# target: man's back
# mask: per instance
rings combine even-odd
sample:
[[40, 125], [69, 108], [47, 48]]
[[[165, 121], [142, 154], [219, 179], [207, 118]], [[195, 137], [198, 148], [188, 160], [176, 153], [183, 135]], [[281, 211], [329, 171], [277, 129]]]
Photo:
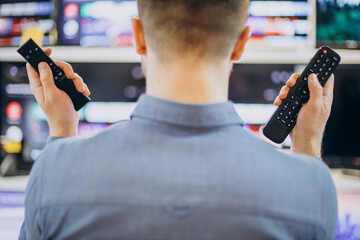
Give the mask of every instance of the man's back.
[[71, 139], [59, 140], [49, 145], [36, 163], [32, 173], [27, 191], [26, 208], [26, 221], [22, 230], [22, 236], [37, 238], [72, 239], [277, 239], [333, 239], [337, 217], [337, 206], [335, 189], [327, 167], [318, 159], [302, 155], [288, 155], [277, 151], [242, 128], [242, 123], [230, 102], [210, 105], [183, 105], [146, 96], [142, 96], [131, 120], [117, 124], [96, 136], [88, 139]]

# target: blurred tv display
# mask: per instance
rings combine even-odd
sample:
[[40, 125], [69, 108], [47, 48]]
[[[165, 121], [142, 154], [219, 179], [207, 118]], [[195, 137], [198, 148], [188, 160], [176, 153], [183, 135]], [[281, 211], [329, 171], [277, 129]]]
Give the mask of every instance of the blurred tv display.
[[130, 46], [134, 45], [133, 41], [131, 23], [131, 18], [137, 15], [137, 5], [135, 0], [129, 0], [125, 1], [121, 0], [97, 0], [93, 1], [85, 0], [60, 0], [60, 13], [58, 26], [59, 36], [59, 45], [78, 45], [86, 47], [93, 46]]
[[[80, 120], [79, 129], [79, 136], [84, 137], [90, 137], [114, 123], [121, 120], [128, 119], [135, 106], [135, 102], [141, 93], [145, 92], [145, 79], [139, 64], [79, 64], [73, 64], [73, 69], [84, 78], [92, 93], [91, 97], [92, 101], [79, 111]], [[28, 81], [27, 75], [24, 63], [9, 63], [3, 62], [1, 66], [1, 135], [5, 136], [7, 143], [4, 144], [4, 149], [6, 153], [18, 154], [19, 158], [23, 161], [30, 161], [34, 160], [46, 144], [49, 131], [45, 115], [33, 97]]]
[[22, 35], [28, 36], [33, 35], [31, 36], [37, 35], [42, 41], [42, 45], [54, 45], [57, 40], [57, 36], [56, 23], [54, 19], [54, 6], [53, 1], [47, 0], [40, 0], [36, 1], [32, 0], [22, 0], [18, 1], [6, 0], [0, 0], [0, 46], [19, 46], [22, 40]]
[[251, 27], [252, 33], [250, 40], [248, 43], [249, 46], [266, 47], [302, 47], [311, 46], [311, 39], [308, 37], [312, 29], [312, 25], [308, 18], [308, 16], [312, 14], [311, 4], [306, 1], [269, 1], [253, 0], [250, 4], [248, 11], [249, 16], [246, 24]]
[[[145, 92], [145, 78], [139, 63], [72, 63], [74, 71], [81, 75], [91, 90], [92, 101], [85, 106], [80, 112], [79, 137], [90, 137], [117, 122], [128, 119], [136, 106], [136, 101], [141, 94]], [[1, 133], [6, 139], [2, 154], [17, 154], [21, 161], [31, 161], [35, 159], [46, 144], [49, 131], [45, 115], [33, 97], [28, 81], [24, 63], [8, 62], [2, 62], [0, 66], [1, 78], [1, 105]], [[325, 159], [330, 159], [332, 166], [339, 166], [351, 168], [360, 168], [360, 141], [359, 134], [360, 110], [360, 65], [340, 65], [335, 73], [336, 79], [333, 109], [326, 129], [323, 146]], [[286, 64], [236, 64], [230, 78], [229, 97], [235, 104], [235, 108], [245, 123], [245, 127], [257, 135], [261, 135], [261, 126], [265, 123], [276, 109], [272, 104], [279, 91], [293, 72], [298, 72], [305, 66]]]
[[[128, 119], [136, 105], [136, 101], [141, 94], [145, 92], [145, 78], [139, 63], [72, 63], [74, 70], [82, 76], [91, 90], [92, 101], [79, 111], [80, 116], [79, 135], [83, 137], [89, 137], [119, 121]], [[5, 62], [1, 64], [1, 135], [5, 135], [9, 142], [4, 146], [7, 153], [19, 154], [19, 158], [25, 161], [34, 160], [46, 143], [49, 132], [46, 117], [32, 95], [28, 81], [24, 63]], [[230, 99], [235, 103], [235, 109], [247, 124], [248, 129], [254, 132], [259, 130], [260, 126], [266, 122], [275, 109], [272, 102], [280, 89], [295, 69], [293, 65], [255, 65], [245, 64], [236, 66], [231, 76], [229, 93]]]
[[317, 29], [316, 34], [317, 46], [326, 45], [336, 48], [347, 48], [360, 49], [360, 1], [356, 0], [316, 0], [316, 15], [317, 13], [316, 21]]

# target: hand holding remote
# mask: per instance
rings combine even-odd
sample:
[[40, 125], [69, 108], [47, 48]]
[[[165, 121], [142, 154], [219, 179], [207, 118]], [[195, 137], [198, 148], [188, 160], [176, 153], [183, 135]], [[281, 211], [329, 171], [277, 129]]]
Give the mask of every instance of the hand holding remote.
[[[46, 114], [50, 130], [50, 136], [55, 137], [68, 137], [77, 135], [77, 128], [79, 120], [78, 112], [74, 108], [74, 106], [69, 96], [55, 85], [52, 72], [47, 63], [41, 62], [38, 67], [39, 69], [39, 75], [29, 63], [26, 65], [31, 88], [34, 95], [41, 108]], [[81, 78], [81, 77], [74, 73], [70, 65], [64, 62], [58, 61], [54, 61], [64, 72], [67, 78], [73, 80], [77, 90], [87, 96], [91, 95], [86, 85]], [[48, 55], [51, 55], [51, 49], [47, 48], [44, 52]]]
[[[321, 158], [321, 145], [326, 123], [330, 115], [333, 98], [334, 80], [333, 74], [322, 88], [315, 74], [311, 74], [308, 82], [308, 86], [310, 93], [310, 99], [301, 109], [298, 115], [296, 124], [290, 135], [292, 142], [291, 151], [295, 153], [306, 154]], [[290, 90], [295, 84], [300, 75], [301, 74], [293, 74], [290, 78], [279, 94], [274, 103], [276, 106], [280, 106], [282, 100], [286, 98]]]

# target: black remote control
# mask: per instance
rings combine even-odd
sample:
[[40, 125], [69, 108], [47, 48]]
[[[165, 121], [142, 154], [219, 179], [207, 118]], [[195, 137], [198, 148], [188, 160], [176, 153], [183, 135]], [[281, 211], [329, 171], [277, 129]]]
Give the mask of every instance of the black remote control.
[[19, 54], [23, 56], [28, 63], [39, 73], [38, 66], [40, 62], [45, 62], [49, 65], [54, 77], [55, 85], [60, 89], [67, 93], [71, 99], [74, 105], [75, 110], [78, 111], [86, 104], [91, 100], [89, 97], [83, 95], [82, 93], [78, 92], [72, 80], [66, 78], [65, 74], [61, 68], [57, 66], [45, 52], [30, 38], [26, 43], [25, 43], [17, 50]]
[[310, 74], [315, 73], [317, 76], [321, 85], [324, 86], [331, 75], [339, 64], [341, 59], [339, 55], [330, 48], [326, 46], [322, 46], [316, 53], [295, 84], [290, 90], [287, 97], [282, 102], [263, 129], [263, 134], [275, 143], [282, 143], [295, 126], [298, 114], [303, 105], [304, 105], [309, 101], [310, 95], [308, 87], [308, 81]]

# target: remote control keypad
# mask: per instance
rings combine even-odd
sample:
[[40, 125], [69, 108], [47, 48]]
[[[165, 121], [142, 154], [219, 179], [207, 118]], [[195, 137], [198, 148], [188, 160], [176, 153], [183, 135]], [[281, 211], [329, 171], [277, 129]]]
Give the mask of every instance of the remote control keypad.
[[308, 81], [311, 74], [315, 73], [317, 76], [321, 85], [323, 86], [334, 70], [339, 63], [339, 58], [335, 56], [329, 56], [328, 51], [324, 50], [317, 55], [316, 54], [314, 58], [297, 81], [294, 87], [292, 87], [288, 95], [287, 100], [284, 100], [284, 103], [280, 107], [280, 111], [276, 114], [275, 119], [283, 124], [287, 127], [292, 129], [296, 124], [298, 113], [303, 105], [304, 105], [308, 102], [310, 97], [310, 93], [308, 87]]
[[62, 69], [55, 64], [43, 51], [39, 51], [39, 47], [38, 47], [34, 44], [30, 44], [33, 42], [28, 42], [31, 43], [25, 46], [27, 47], [24, 47], [19, 51], [21, 55], [25, 55], [25, 59], [31, 64], [33, 68], [38, 70], [38, 66], [40, 62], [46, 62], [49, 66], [52, 72], [55, 82], [59, 81], [63, 79], [65, 75]]

